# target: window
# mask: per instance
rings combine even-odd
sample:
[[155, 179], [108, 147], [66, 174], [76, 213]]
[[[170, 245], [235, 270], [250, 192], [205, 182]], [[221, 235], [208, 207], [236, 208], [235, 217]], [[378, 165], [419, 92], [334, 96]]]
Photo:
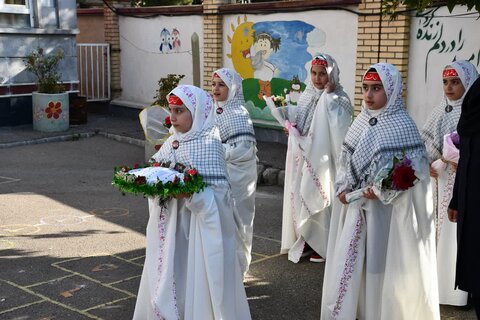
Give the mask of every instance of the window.
[[21, 27], [31, 27], [32, 23], [31, 14], [32, 0], [0, 0], [0, 27], [12, 27], [16, 28]]
[[30, 12], [27, 0], [0, 0], [0, 12], [4, 13], [21, 14], [29, 14]]

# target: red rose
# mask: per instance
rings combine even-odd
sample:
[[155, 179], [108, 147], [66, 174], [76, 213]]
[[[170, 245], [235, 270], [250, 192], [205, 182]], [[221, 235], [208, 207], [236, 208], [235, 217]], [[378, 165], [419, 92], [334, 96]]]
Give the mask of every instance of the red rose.
[[197, 174], [197, 171], [194, 169], [190, 169], [186, 172], [188, 173], [186, 174], [193, 175]]
[[154, 146], [155, 150], [159, 151], [158, 150], [162, 147], [162, 144], [159, 144]]
[[160, 163], [156, 162], [151, 165], [154, 167], [160, 167]]
[[187, 175], [185, 175], [184, 178], [184, 182], [189, 182], [190, 180], [189, 176]]
[[136, 177], [134, 182], [136, 183], [134, 184], [141, 185], [146, 183], [146, 177], [142, 176], [137, 176], [139, 177]]
[[133, 167], [135, 169], [139, 168], [139, 164], [134, 164]]
[[393, 171], [391, 178], [393, 187], [397, 190], [402, 191], [414, 186], [414, 182], [415, 182], [417, 178], [414, 171], [411, 166], [401, 165], [397, 165]]
[[165, 117], [164, 121], [163, 126], [167, 128], [170, 128], [172, 124], [171, 125], [171, 121], [170, 116], [166, 116], [168, 117]]

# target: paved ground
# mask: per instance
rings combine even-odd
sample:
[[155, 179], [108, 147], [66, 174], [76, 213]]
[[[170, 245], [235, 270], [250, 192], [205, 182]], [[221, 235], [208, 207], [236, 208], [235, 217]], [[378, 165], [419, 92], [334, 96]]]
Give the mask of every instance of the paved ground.
[[[136, 120], [98, 115], [89, 118], [89, 124], [71, 128], [68, 132], [59, 134], [44, 134], [32, 131], [30, 126], [0, 129], [0, 319], [41, 319], [45, 320], [82, 319], [109, 319], [116, 320], [131, 319], [144, 258], [145, 230], [148, 212], [146, 200], [139, 196], [124, 196], [110, 185], [114, 165], [140, 163], [144, 157], [144, 150], [140, 143], [143, 136], [140, 128], [136, 126]], [[259, 186], [256, 199], [257, 209], [254, 234], [254, 261], [245, 283], [253, 319], [263, 320], [276, 319], [319, 319], [323, 265], [302, 261], [298, 264], [289, 263], [285, 256], [280, 254], [282, 187]], [[260, 160], [282, 163], [282, 147], [259, 144]], [[464, 312], [455, 308], [442, 308], [442, 319], [475, 319], [472, 311]]]

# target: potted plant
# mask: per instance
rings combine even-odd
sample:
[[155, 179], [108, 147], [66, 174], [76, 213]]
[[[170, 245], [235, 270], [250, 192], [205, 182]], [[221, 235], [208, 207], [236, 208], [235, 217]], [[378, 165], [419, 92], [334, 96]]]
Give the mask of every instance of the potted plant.
[[158, 82], [158, 88], [154, 97], [154, 101], [151, 105], [156, 105], [164, 107], [168, 107], [168, 102], [166, 97], [169, 92], [178, 86], [179, 82], [186, 76], [184, 75], [172, 74], [168, 74], [166, 78], [161, 78]]
[[36, 78], [37, 91], [32, 93], [33, 129], [40, 131], [52, 132], [59, 131], [63, 131], [69, 129], [69, 97], [67, 93], [60, 82], [60, 74], [58, 71], [59, 62], [65, 57], [63, 51], [59, 50], [48, 56], [43, 48], [38, 48], [24, 58], [24, 62], [26, 66], [26, 70], [32, 73]]
[[154, 97], [154, 101], [150, 107], [144, 109], [139, 115], [140, 121], [145, 133], [145, 160], [149, 160], [152, 155], [158, 151], [169, 135], [169, 128], [171, 124], [170, 121], [168, 109], [168, 102], [166, 97], [169, 92], [174, 89], [185, 76], [176, 74], [168, 74], [167, 77], [161, 78], [158, 82], [158, 88]]

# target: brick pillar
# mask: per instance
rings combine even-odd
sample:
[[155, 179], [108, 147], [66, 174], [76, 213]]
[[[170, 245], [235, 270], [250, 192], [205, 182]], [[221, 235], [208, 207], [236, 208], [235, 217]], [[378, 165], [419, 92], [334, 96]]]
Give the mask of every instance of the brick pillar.
[[[386, 62], [394, 64], [399, 70], [405, 85], [408, 74], [408, 61], [410, 30], [410, 17], [406, 15], [399, 15], [396, 20], [390, 21], [390, 17], [381, 17], [381, 0], [363, 0], [358, 8], [360, 13], [374, 14], [376, 15], [359, 16], [358, 21], [357, 40], [358, 38], [357, 47], [356, 82], [354, 103], [356, 112], [360, 111], [362, 97], [362, 77], [367, 68], [371, 65], [378, 62]], [[404, 86], [404, 96], [406, 96], [406, 86]]]
[[[113, 12], [109, 7], [104, 4], [103, 8], [104, 14], [104, 31], [105, 41], [110, 44], [110, 68], [111, 85], [110, 83], [111, 91], [111, 98], [113, 99], [118, 98], [121, 94], [121, 71], [120, 50], [119, 27], [119, 19], [117, 14]], [[117, 5], [119, 1], [109, 1], [110, 6], [113, 7]]]
[[223, 66], [223, 17], [219, 14], [218, 9], [219, 5], [227, 4], [229, 0], [203, 0], [203, 6], [205, 15], [203, 21], [203, 27], [204, 39], [203, 40], [204, 54], [203, 88], [209, 92], [211, 88], [211, 77], [213, 72]]

